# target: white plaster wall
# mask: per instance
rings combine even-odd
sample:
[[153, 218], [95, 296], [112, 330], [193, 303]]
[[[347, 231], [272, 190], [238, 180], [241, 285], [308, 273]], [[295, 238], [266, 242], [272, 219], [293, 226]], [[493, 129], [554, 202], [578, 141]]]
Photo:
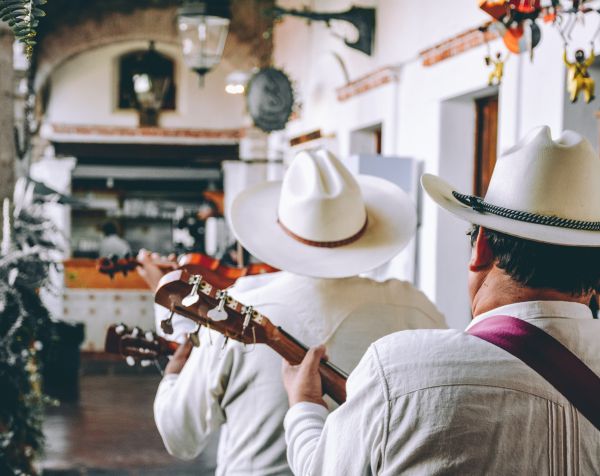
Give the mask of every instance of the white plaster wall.
[[[71, 58], [56, 69], [51, 76], [51, 95], [47, 113], [47, 120], [52, 123], [123, 126], [138, 126], [138, 114], [132, 110], [117, 110], [118, 58], [123, 54], [131, 51], [148, 48], [148, 42], [125, 42], [98, 48]], [[238, 128], [244, 125], [245, 106], [243, 97], [226, 94], [224, 90], [226, 77], [235, 68], [225, 60], [217, 68], [206, 75], [204, 86], [200, 87], [198, 76], [184, 65], [178, 45], [157, 43], [157, 50], [175, 59], [175, 69], [177, 92], [177, 111], [167, 111], [162, 113], [160, 118], [161, 126], [173, 128], [192, 128], [221, 129]]]
[[[384, 154], [416, 158], [423, 161], [425, 172], [438, 174], [468, 192], [472, 192], [474, 124], [472, 98], [486, 92], [488, 70], [484, 63], [486, 48], [482, 46], [432, 66], [425, 68], [417, 58], [418, 52], [470, 28], [478, 26], [489, 18], [470, 0], [440, 1], [381, 0], [361, 3], [378, 7], [375, 55], [369, 57], [346, 47], [321, 24], [287, 18], [275, 28], [275, 64], [285, 69], [296, 82], [296, 89], [302, 105], [300, 117], [287, 127], [288, 137], [316, 129], [336, 137], [336, 149], [343, 158], [351, 153], [351, 132], [377, 123], [382, 123]], [[557, 32], [544, 25], [542, 42], [535, 52], [534, 64], [527, 55], [511, 56], [506, 66], [504, 82], [499, 89], [499, 151], [512, 145], [535, 125], [549, 124], [556, 133], [563, 128], [565, 112], [564, 100], [565, 74], [562, 58], [562, 42]], [[419, 285], [446, 315], [450, 326], [461, 328], [469, 321], [470, 312], [466, 290], [466, 269], [469, 253], [468, 240], [464, 233], [469, 225], [452, 218], [426, 197], [423, 201], [423, 219], [419, 248]], [[344, 84], [344, 77], [331, 52], [337, 52], [344, 60], [352, 80], [384, 66], [395, 65], [399, 71], [399, 82], [387, 84], [343, 102], [337, 100], [334, 89]], [[345, 10], [352, 4], [348, 0], [308, 2], [311, 8], [322, 10]], [[280, 1], [285, 7], [300, 6], [297, 0]], [[492, 45], [492, 52], [505, 49], [499, 40]], [[586, 28], [595, 29], [595, 22]]]

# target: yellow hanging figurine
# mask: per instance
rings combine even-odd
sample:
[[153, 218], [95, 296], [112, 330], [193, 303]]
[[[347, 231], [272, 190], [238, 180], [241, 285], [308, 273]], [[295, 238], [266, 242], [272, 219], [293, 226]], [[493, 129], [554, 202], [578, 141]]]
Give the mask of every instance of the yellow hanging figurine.
[[592, 44], [590, 55], [586, 60], [585, 53], [582, 49], [578, 49], [575, 53], [575, 62], [569, 62], [566, 47], [566, 45], [564, 50], [563, 59], [568, 71], [567, 88], [572, 103], [576, 102], [580, 93], [583, 91], [586, 103], [590, 103], [595, 97], [595, 82], [588, 72], [589, 67], [591, 67], [595, 59], [593, 42]]
[[488, 85], [491, 86], [496, 85], [500, 85], [503, 77], [505, 59], [503, 61], [501, 52], [496, 53], [496, 59], [493, 59], [490, 55], [486, 56], [485, 61], [487, 66], [493, 66], [493, 68], [489, 75], [488, 80]]

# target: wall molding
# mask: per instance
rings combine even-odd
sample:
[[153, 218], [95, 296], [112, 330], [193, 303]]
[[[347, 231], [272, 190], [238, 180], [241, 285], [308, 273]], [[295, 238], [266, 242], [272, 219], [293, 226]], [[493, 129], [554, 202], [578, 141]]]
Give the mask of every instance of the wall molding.
[[96, 125], [49, 124], [43, 127], [43, 137], [53, 142], [100, 143], [137, 143], [160, 144], [237, 144], [245, 134], [245, 129], [186, 129], [151, 127], [131, 127]]
[[387, 66], [376, 70], [346, 84], [336, 89], [337, 99], [341, 102], [346, 101], [354, 97], [384, 85], [387, 84], [398, 81], [399, 77], [399, 68], [391, 66]]
[[[466, 52], [477, 47], [482, 45], [486, 42], [492, 41], [499, 38], [498, 32], [487, 29], [483, 34], [478, 27], [463, 32], [453, 37], [447, 39], [435, 45], [420, 52], [419, 57], [422, 61], [423, 66], [431, 66], [445, 60]], [[487, 27], [491, 23], [487, 23], [481, 27]]]

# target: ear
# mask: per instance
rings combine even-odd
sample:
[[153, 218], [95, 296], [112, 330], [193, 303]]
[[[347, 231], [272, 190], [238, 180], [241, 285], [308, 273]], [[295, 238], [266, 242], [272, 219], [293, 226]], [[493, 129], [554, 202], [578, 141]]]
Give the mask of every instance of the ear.
[[494, 262], [494, 257], [489, 245], [488, 239], [485, 234], [485, 228], [480, 227], [472, 252], [471, 260], [469, 264], [469, 269], [474, 272], [481, 271], [492, 266]]

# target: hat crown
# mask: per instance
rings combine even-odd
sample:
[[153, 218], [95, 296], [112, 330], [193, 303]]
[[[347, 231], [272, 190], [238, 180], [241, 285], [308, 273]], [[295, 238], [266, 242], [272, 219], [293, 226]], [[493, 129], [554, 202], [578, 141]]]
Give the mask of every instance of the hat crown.
[[517, 144], [508, 150], [498, 159], [493, 172], [485, 199], [487, 203], [515, 210], [575, 220], [590, 221], [600, 221], [600, 188], [597, 183], [600, 176], [600, 161], [589, 141], [576, 132], [566, 131], [554, 142], [549, 127], [544, 126], [535, 129]]
[[334, 155], [324, 149], [300, 152], [292, 162], [283, 180], [278, 209], [278, 217], [281, 224], [293, 233], [301, 238], [312, 241], [325, 242], [344, 240], [356, 235], [364, 226], [367, 219], [366, 211], [360, 187], [352, 175]]

